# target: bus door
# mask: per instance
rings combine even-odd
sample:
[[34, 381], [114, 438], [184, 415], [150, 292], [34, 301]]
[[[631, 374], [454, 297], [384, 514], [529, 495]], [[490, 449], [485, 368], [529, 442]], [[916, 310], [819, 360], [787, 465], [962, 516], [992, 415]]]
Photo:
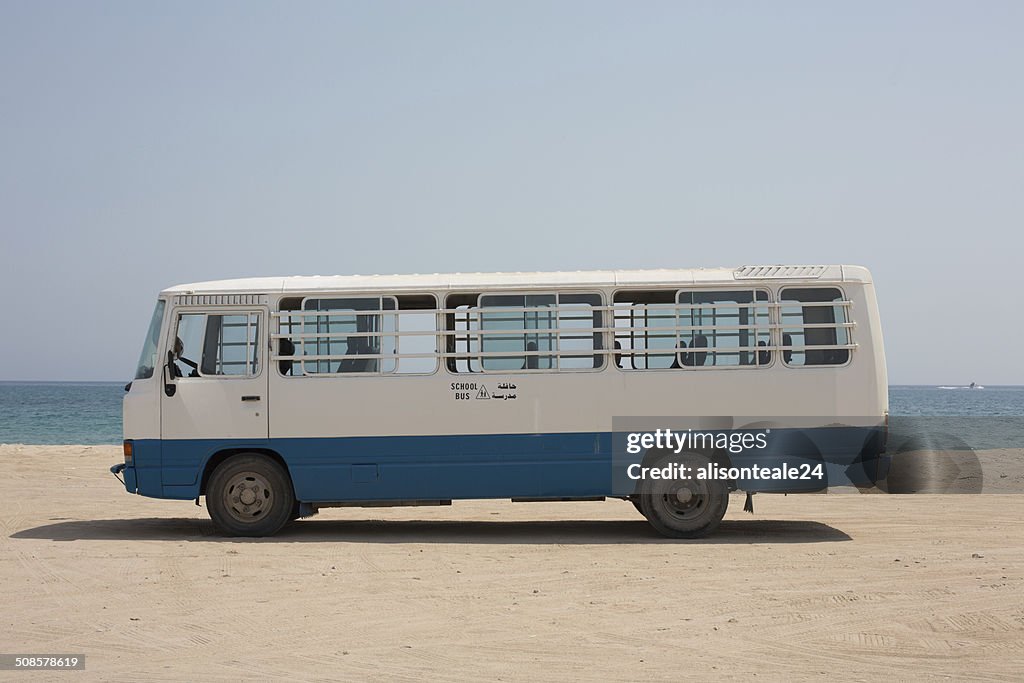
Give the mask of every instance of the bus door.
[[266, 308], [216, 309], [176, 308], [173, 314], [163, 370], [164, 389], [161, 393], [161, 443], [164, 486], [194, 484], [200, 467], [211, 452], [227, 446], [241, 447], [264, 444], [268, 436], [268, 407], [266, 359], [266, 328], [267, 312]]

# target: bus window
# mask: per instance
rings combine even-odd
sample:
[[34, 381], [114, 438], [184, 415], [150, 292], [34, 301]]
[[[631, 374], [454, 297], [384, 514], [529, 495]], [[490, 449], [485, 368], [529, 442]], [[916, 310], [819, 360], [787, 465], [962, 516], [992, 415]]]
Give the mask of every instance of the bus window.
[[438, 368], [436, 299], [431, 295], [400, 295], [379, 297], [309, 298], [293, 298], [281, 300], [280, 313], [275, 315], [279, 325], [278, 345], [279, 355], [287, 357], [277, 361], [281, 375], [301, 376], [351, 374], [431, 374]]
[[479, 329], [495, 333], [480, 335], [480, 350], [484, 353], [528, 353], [532, 355], [482, 356], [482, 366], [484, 370], [500, 372], [530, 369], [552, 369], [556, 363], [553, 356], [541, 353], [554, 351], [556, 346], [555, 336], [552, 332], [557, 326], [556, 296], [552, 294], [536, 295], [484, 295], [480, 297]]
[[601, 369], [604, 365], [605, 355], [594, 351], [603, 349], [603, 334], [599, 331], [603, 326], [604, 316], [600, 309], [601, 297], [597, 294], [560, 294], [558, 298], [558, 348], [561, 353], [559, 360], [559, 369]]
[[142, 351], [138, 362], [134, 380], [147, 379], [151, 377], [157, 364], [157, 349], [163, 316], [166, 302], [161, 299], [157, 303], [151, 319]]
[[679, 338], [676, 331], [677, 307], [675, 303], [676, 290], [655, 290], [651, 291], [620, 291], [614, 296], [613, 313], [616, 348], [621, 350], [618, 365], [622, 370], [635, 370], [667, 369], [679, 366], [676, 354]]
[[421, 295], [400, 295], [396, 297], [398, 308], [397, 314], [391, 317], [395, 318], [395, 344], [393, 352], [396, 356], [397, 366], [394, 373], [401, 374], [433, 374], [438, 368], [438, 329], [437, 300], [433, 295], [423, 294]]
[[603, 367], [604, 355], [593, 353], [602, 349], [602, 327], [601, 296], [595, 293], [571, 294], [542, 293], [529, 295], [511, 294], [451, 295], [447, 301], [446, 329], [453, 334], [446, 335], [448, 351], [459, 355], [448, 359], [448, 369], [454, 373], [478, 372], [511, 372], [527, 370], [573, 370], [596, 369]]
[[174, 347], [175, 356], [174, 367], [174, 374], [179, 377], [199, 377], [199, 361], [202, 356], [206, 314], [185, 314], [179, 316]]
[[680, 353], [681, 364], [689, 366], [718, 367], [763, 365], [770, 361], [770, 352], [757, 352], [758, 346], [770, 346], [770, 321], [767, 291], [687, 291], [678, 292], [678, 327], [680, 348], [706, 348], [707, 351], [685, 351]]
[[845, 347], [851, 343], [847, 305], [840, 290], [832, 287], [813, 288], [786, 288], [780, 292], [782, 336], [783, 345], [796, 347], [789, 352], [784, 352], [786, 365], [795, 366], [830, 365], [841, 365], [846, 363], [850, 356], [850, 348], [826, 348], [831, 347]]
[[446, 359], [447, 369], [453, 373], [465, 373], [480, 372], [479, 360], [476, 355], [479, 351], [479, 337], [476, 333], [479, 328], [478, 317], [474, 310], [477, 300], [477, 295], [458, 294], [447, 297], [445, 319], [445, 344], [446, 352], [458, 355]]
[[190, 313], [179, 315], [176, 329], [175, 354], [175, 374], [180, 377], [228, 376], [253, 376], [258, 374], [258, 341], [260, 315], [256, 313], [222, 314]]
[[399, 311], [397, 317], [396, 338], [397, 374], [430, 374], [436, 372], [438, 365], [438, 358], [436, 301], [432, 296], [423, 298], [430, 300], [422, 306], [422, 310], [406, 307], [413, 304], [412, 297], [399, 297]]
[[395, 370], [394, 348], [395, 344], [394, 331], [395, 320], [393, 315], [382, 315], [382, 311], [394, 311], [397, 307], [394, 297], [353, 297], [330, 299], [309, 298], [303, 301], [302, 334], [298, 355], [304, 358], [302, 364], [303, 374], [391, 373]]

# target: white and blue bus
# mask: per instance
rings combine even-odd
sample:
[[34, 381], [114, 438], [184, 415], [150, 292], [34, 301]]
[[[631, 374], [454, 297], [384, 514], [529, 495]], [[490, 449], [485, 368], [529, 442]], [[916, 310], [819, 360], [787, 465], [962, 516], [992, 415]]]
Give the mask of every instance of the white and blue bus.
[[[830, 482], [761, 482], [745, 477], [636, 481], [627, 490], [618, 484], [614, 420], [662, 416], [723, 420], [723, 416], [759, 416], [757, 424], [735, 418], [728, 427], [767, 430], [788, 420], [798, 427], [856, 426], [830, 433], [848, 441], [805, 439], [800, 459], [836, 463], [863, 473], [853, 484], [870, 487], [883, 451], [887, 411], [887, 382], [879, 315], [871, 277], [864, 267], [832, 265], [629, 271], [259, 278], [177, 285], [160, 293], [134, 379], [124, 399], [124, 462], [113, 467], [131, 494], [196, 501], [204, 495], [211, 519], [227, 535], [272, 535], [289, 522], [333, 506], [443, 505], [457, 499], [588, 500], [616, 497], [632, 501], [660, 532], [673, 537], [697, 537], [715, 529], [725, 512], [731, 490], [787, 492], [823, 490]], [[668, 454], [695, 463], [733, 464], [734, 454], [711, 443], [683, 451], [644, 449], [641, 465], [660, 464]]]

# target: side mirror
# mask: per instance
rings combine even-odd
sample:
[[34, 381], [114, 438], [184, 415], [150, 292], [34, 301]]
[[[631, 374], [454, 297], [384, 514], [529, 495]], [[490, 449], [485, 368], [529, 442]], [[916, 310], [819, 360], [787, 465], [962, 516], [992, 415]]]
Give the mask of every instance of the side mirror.
[[175, 395], [176, 391], [176, 385], [172, 380], [174, 376], [174, 352], [170, 350], [167, 353], [167, 362], [163, 367], [164, 392], [166, 396], [171, 397]]

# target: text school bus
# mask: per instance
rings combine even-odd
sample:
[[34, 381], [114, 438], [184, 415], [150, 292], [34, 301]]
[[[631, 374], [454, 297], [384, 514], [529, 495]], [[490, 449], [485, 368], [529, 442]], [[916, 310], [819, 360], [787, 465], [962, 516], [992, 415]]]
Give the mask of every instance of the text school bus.
[[[289, 522], [330, 506], [439, 505], [457, 499], [586, 500], [614, 497], [630, 500], [662, 534], [681, 538], [712, 532], [724, 515], [730, 490], [786, 492], [819, 491], [838, 481], [822, 463], [860, 472], [852, 483], [869, 487], [877, 475], [887, 416], [887, 382], [877, 304], [870, 274], [862, 266], [752, 266], [730, 269], [265, 278], [207, 282], [170, 287], [159, 295], [136, 374], [124, 399], [125, 462], [112, 467], [130, 492], [161, 499], [205, 500], [212, 520], [227, 535], [272, 535]], [[629, 425], [658, 416], [728, 427], [731, 433], [632, 429]], [[787, 422], [805, 428], [797, 452], [759, 451]], [[828, 433], [824, 441], [805, 434]]]

